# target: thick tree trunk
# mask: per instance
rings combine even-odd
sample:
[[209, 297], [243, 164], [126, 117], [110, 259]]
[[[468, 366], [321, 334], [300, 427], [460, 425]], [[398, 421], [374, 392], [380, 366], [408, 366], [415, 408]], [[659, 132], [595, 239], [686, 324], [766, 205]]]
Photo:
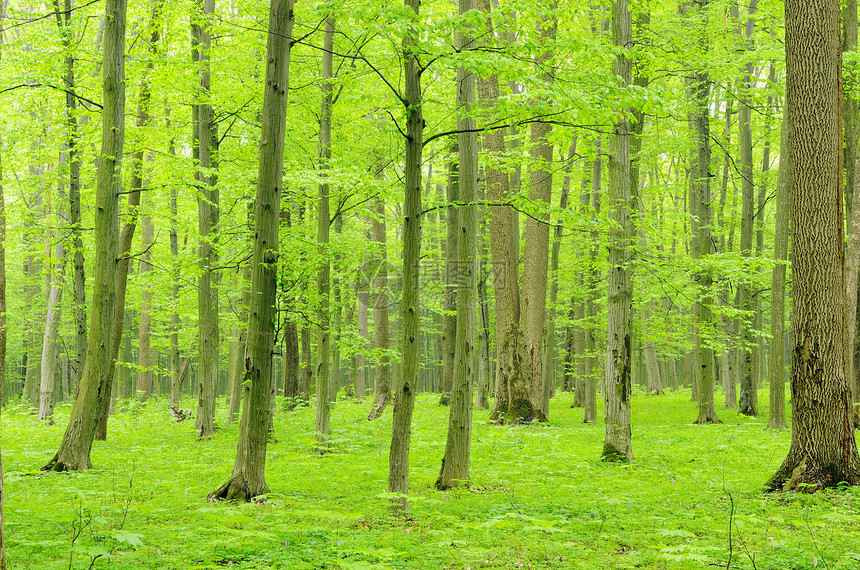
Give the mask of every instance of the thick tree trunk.
[[811, 492], [845, 483], [852, 485], [860, 484], [860, 467], [852, 422], [853, 414], [850, 390], [845, 374], [846, 341], [844, 331], [844, 280], [842, 200], [840, 80], [841, 56], [839, 43], [840, 3], [836, 0], [785, 0], [787, 77], [786, 92], [789, 158], [788, 179], [790, 187], [793, 270], [791, 399], [792, 405], [792, 442], [785, 461], [765, 485], [770, 490]]
[[[602, 457], [609, 461], [632, 461], [630, 414], [632, 356], [631, 352], [632, 336], [631, 306], [633, 293], [632, 272], [628, 262], [634, 229], [631, 211], [630, 141], [631, 126], [626, 115], [620, 115], [614, 129], [614, 136], [610, 137], [609, 162], [609, 205], [614, 223], [609, 233], [608, 323], [605, 415], [605, 437]], [[632, 41], [630, 8], [627, 0], [615, 0], [612, 7], [612, 44], [621, 49], [627, 50]], [[625, 53], [619, 53], [613, 62], [613, 73], [620, 78], [622, 87], [629, 87], [632, 79], [632, 62]]]
[[269, 13], [266, 74], [263, 100], [262, 127], [254, 220], [255, 234], [252, 258], [251, 298], [248, 327], [248, 344], [245, 354], [244, 405], [242, 410], [236, 460], [232, 475], [225, 484], [211, 494], [210, 498], [246, 501], [269, 491], [265, 478], [265, 466], [272, 397], [272, 367], [275, 332], [280, 199], [283, 173], [287, 97], [289, 78], [289, 62], [293, 23], [292, 0], [272, 0]]
[[[389, 460], [388, 491], [401, 495], [391, 499], [392, 511], [404, 513], [408, 511], [408, 505], [404, 496], [408, 493], [409, 450], [412, 419], [418, 379], [419, 357], [418, 347], [420, 322], [419, 301], [419, 271], [421, 236], [421, 197], [422, 155], [424, 135], [423, 98], [421, 83], [421, 69], [417, 54], [417, 31], [411, 24], [403, 37], [404, 82], [405, 88], [402, 101], [407, 111], [404, 174], [403, 272], [402, 321], [402, 375], [399, 379], [394, 394], [394, 413]], [[412, 10], [417, 21], [419, 17], [420, 0], [404, 0], [404, 6]]]
[[[457, 83], [459, 171], [458, 176], [459, 195], [457, 247], [456, 268], [456, 333], [454, 367], [455, 375], [451, 389], [450, 410], [446, 446], [436, 487], [441, 490], [469, 484], [470, 457], [473, 398], [473, 389], [476, 378], [476, 340], [477, 260], [476, 256], [477, 236], [477, 222], [478, 150], [476, 124], [472, 114], [475, 103], [475, 74], [462, 66], [458, 71]], [[458, 35], [458, 48], [464, 52], [474, 49], [473, 30], [461, 30]], [[460, 15], [476, 8], [476, 0], [459, 0]]]
[[218, 136], [210, 99], [211, 83], [210, 62], [212, 47], [212, 38], [209, 28], [210, 22], [215, 13], [215, 0], [195, 0], [195, 12], [192, 16], [192, 61], [198, 66], [198, 102], [192, 106], [195, 141], [195, 152], [199, 167], [195, 174], [198, 196], [198, 227], [199, 239], [198, 254], [199, 274], [197, 285], [197, 294], [199, 329], [198, 335], [199, 365], [197, 372], [197, 399], [196, 426], [199, 438], [209, 438], [217, 428], [214, 419], [219, 371], [219, 297], [218, 248], [219, 196], [217, 172]]
[[121, 160], [123, 153], [125, 97], [125, 73], [124, 60], [126, 17], [126, 0], [106, 0], [105, 46], [103, 60], [103, 80], [102, 141], [97, 170], [95, 222], [95, 265], [94, 288], [86, 361], [77, 397], [72, 408], [67, 429], [57, 452], [43, 469], [58, 471], [88, 469], [91, 465], [90, 454], [102, 400], [110, 395], [105, 380], [113, 367], [111, 348], [116, 300], [118, 265], [118, 195], [122, 191]]
[[331, 345], [331, 311], [330, 304], [331, 282], [331, 263], [329, 258], [328, 247], [330, 235], [330, 187], [325, 177], [331, 158], [331, 126], [333, 91], [332, 74], [332, 56], [335, 19], [330, 15], [325, 21], [324, 40], [322, 56], [322, 99], [319, 136], [319, 156], [322, 181], [319, 185], [317, 214], [318, 218], [318, 226], [317, 239], [320, 262], [317, 279], [319, 304], [317, 313], [318, 329], [318, 351], [315, 432], [317, 445], [321, 448], [327, 447], [330, 430], [330, 385], [333, 380], [330, 367]]

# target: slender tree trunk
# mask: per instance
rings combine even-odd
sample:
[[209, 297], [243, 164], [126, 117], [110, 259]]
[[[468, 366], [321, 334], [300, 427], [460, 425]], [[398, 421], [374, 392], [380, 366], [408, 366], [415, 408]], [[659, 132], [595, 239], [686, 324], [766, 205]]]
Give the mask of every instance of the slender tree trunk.
[[377, 245], [376, 268], [374, 282], [375, 295], [374, 304], [374, 346], [376, 350], [376, 364], [375, 401], [367, 419], [374, 420], [381, 416], [392, 396], [390, 380], [391, 370], [390, 358], [388, 354], [389, 342], [388, 295], [388, 281], [386, 241], [385, 207], [382, 197], [378, 197], [376, 203], [377, 217], [372, 219], [372, 232], [373, 240]]
[[[770, 363], [769, 379], [770, 383], [769, 427], [780, 428], [787, 427], [785, 412], [785, 296], [788, 249], [790, 207], [787, 184], [787, 164], [790, 154], [787, 145], [787, 127], [783, 121], [780, 156], [785, 157], [779, 164], [776, 194], [774, 253], [774, 265], [772, 275], [770, 329], [771, 336], [769, 353]], [[849, 242], [849, 250], [852, 242], [857, 242], [860, 237], [860, 228], [856, 228]], [[849, 299], [853, 290], [848, 279], [849, 285], [847, 291]], [[848, 319], [853, 315], [849, 308], [844, 318]], [[855, 283], [853, 289], [856, 303], [856, 295], [857, 289], [855, 272]], [[848, 348], [853, 346], [850, 341], [850, 328]]]
[[[752, 256], [752, 246], [754, 211], [754, 189], [751, 118], [751, 84], [754, 70], [751, 62], [741, 83], [739, 127], [741, 183], [743, 200], [740, 247], [742, 257]], [[752, 296], [751, 285], [744, 280], [738, 286], [738, 307], [747, 314], [739, 321], [743, 343], [740, 358], [740, 371], [741, 387], [739, 407], [740, 413], [750, 416], [757, 416], [757, 391], [753, 374], [753, 353], [751, 349], [755, 340], [750, 317], [754, 309]], [[747, 43], [751, 44], [754, 24], [753, 17], [758, 0], [751, 0], [749, 7], [749, 16], [746, 28]]]
[[69, 164], [69, 185], [68, 198], [70, 207], [69, 214], [69, 222], [74, 268], [74, 308], [73, 312], [76, 334], [75, 383], [79, 383], [86, 356], [87, 333], [86, 320], [86, 298], [80, 199], [80, 160], [78, 148], [79, 134], [73, 45], [72, 0], [64, 0], [62, 10], [58, 0], [54, 0], [53, 4], [56, 22], [61, 36], [65, 53], [65, 67], [64, 86], [66, 91], [65, 104], [66, 124], [68, 129], [66, 146]]
[[211, 494], [210, 498], [247, 501], [269, 491], [265, 478], [265, 465], [271, 413], [272, 383], [272, 367], [275, 332], [280, 199], [283, 173], [287, 97], [289, 82], [289, 63], [293, 23], [293, 9], [291, 0], [272, 0], [269, 13], [266, 74], [262, 116], [262, 128], [254, 219], [255, 233], [252, 258], [251, 303], [249, 308], [248, 341], [245, 357], [244, 398], [236, 460], [232, 475], [225, 484]]
[[[609, 161], [609, 205], [614, 223], [609, 235], [608, 325], [605, 415], [605, 438], [602, 457], [610, 461], [632, 461], [630, 414], [632, 356], [631, 351], [632, 335], [631, 305], [633, 292], [632, 273], [628, 262], [634, 228], [631, 214], [630, 137], [631, 127], [627, 115], [620, 115], [615, 126], [615, 134], [610, 138]], [[618, 49], [627, 50], [632, 41], [630, 8], [627, 0], [614, 0], [612, 7], [612, 42]], [[621, 79], [621, 86], [626, 89], [632, 82], [632, 62], [625, 53], [619, 53], [613, 62], [613, 73]]]
[[50, 242], [55, 243], [53, 255], [48, 258], [54, 260], [49, 265], [51, 273], [49, 277], [49, 288], [43, 344], [41, 356], [40, 379], [39, 420], [53, 424], [53, 412], [56, 399], [55, 388], [55, 374], [59, 347], [58, 330], [61, 323], [62, 307], [61, 303], [64, 284], [63, 274], [65, 269], [65, 260], [66, 254], [62, 239], [61, 230], [49, 231]]
[[195, 149], [199, 167], [195, 174], [198, 190], [199, 274], [197, 288], [199, 331], [199, 367], [197, 373], [197, 386], [198, 401], [196, 417], [196, 427], [199, 439], [210, 437], [217, 428], [214, 418], [219, 370], [219, 293], [218, 288], [219, 274], [216, 268], [219, 262], [218, 247], [219, 199], [217, 172], [218, 136], [210, 101], [211, 83], [210, 62], [212, 47], [212, 40], [209, 24], [215, 12], [215, 0], [195, 0], [195, 12], [192, 16], [192, 60], [198, 67], [198, 91], [199, 101], [192, 107], [195, 136]]
[[118, 196], [122, 189], [121, 163], [124, 136], [125, 85], [124, 50], [125, 46], [126, 0], [106, 0], [105, 44], [103, 60], [103, 80], [102, 141], [97, 170], [95, 224], [95, 261], [94, 292], [91, 313], [86, 362], [77, 397], [72, 408], [67, 429], [57, 452], [43, 469], [55, 471], [79, 470], [91, 467], [90, 454], [102, 400], [110, 394], [105, 380], [113, 367], [111, 347], [116, 299], [118, 264]]
[[[473, 395], [473, 389], [476, 376], [476, 336], [477, 264], [476, 255], [478, 222], [476, 212], [478, 177], [478, 151], [476, 125], [472, 112], [475, 102], [475, 74], [461, 65], [457, 78], [459, 173], [459, 198], [462, 203], [457, 209], [458, 215], [456, 294], [456, 332], [454, 365], [455, 377], [452, 386], [446, 446], [436, 487], [441, 490], [468, 484], [469, 480]], [[474, 49], [473, 30], [467, 29], [458, 33], [458, 48], [465, 53]], [[476, 0], [459, 0], [460, 15], [476, 8]]]
[[[407, 110], [404, 175], [403, 276], [402, 317], [402, 375], [399, 379], [394, 394], [394, 413], [389, 460], [388, 491], [402, 495], [391, 500], [392, 511], [404, 513], [408, 511], [408, 504], [403, 496], [408, 493], [409, 449], [413, 409], [417, 390], [419, 359], [418, 346], [420, 321], [418, 285], [421, 237], [421, 197], [422, 155], [424, 135], [423, 98], [421, 83], [421, 69], [417, 54], [417, 29], [411, 24], [403, 37], [404, 86], [402, 101]], [[412, 10], [417, 21], [419, 17], [420, 0], [404, 0], [404, 6]]]
[[[455, 360], [457, 325], [456, 302], [457, 298], [458, 254], [458, 221], [459, 209], [456, 205], [460, 199], [459, 170], [459, 163], [452, 159], [449, 165], [449, 172], [446, 196], [448, 206], [445, 210], [446, 223], [445, 280], [443, 295], [442, 362], [442, 392], [439, 401], [440, 405], [448, 405], [455, 375]], [[459, 154], [458, 142], [451, 147], [452, 154]]]
[[318, 231], [317, 235], [318, 253], [321, 259], [317, 277], [319, 302], [317, 318], [318, 322], [318, 353], [316, 398], [317, 402], [315, 429], [317, 445], [322, 449], [328, 447], [328, 436], [330, 432], [330, 385], [332, 378], [330, 367], [331, 345], [331, 311], [330, 304], [331, 282], [331, 264], [328, 251], [330, 232], [330, 187], [325, 177], [331, 158], [331, 123], [333, 92], [332, 73], [332, 56], [335, 27], [335, 18], [330, 15], [325, 22], [324, 40], [322, 58], [322, 107], [320, 116], [319, 151], [320, 166], [322, 181], [319, 185], [318, 204]]
[[[585, 356], [583, 393], [584, 423], [597, 423], [597, 402], [598, 384], [600, 376], [597, 364], [596, 350], [598, 330], [596, 320], [600, 303], [600, 294], [601, 274], [598, 264], [598, 258], [601, 245], [599, 231], [595, 229], [591, 231], [590, 237], [588, 298], [585, 312], [589, 320], [585, 332], [583, 349]], [[591, 205], [592, 212], [591, 219], [594, 228], [601, 210], [602, 176], [601, 141], [597, 139], [594, 143], [595, 151], [592, 174]]]
[[[142, 305], [139, 322], [138, 357], [138, 366], [136, 374], [136, 393], [151, 393], [153, 384], [155, 362], [153, 348], [151, 343], [152, 313], [152, 301], [153, 295], [152, 288], [144, 282], [144, 289], [142, 295]], [[139, 275], [146, 281], [146, 274], [154, 270], [151, 261], [151, 249], [154, 244], [154, 228], [151, 217], [147, 215], [141, 215], [142, 253], [140, 259]]]
[[[169, 234], [172, 265], [171, 277], [172, 281], [171, 299], [173, 309], [171, 313], [170, 330], [170, 367], [171, 377], [169, 401], [169, 408], [178, 408], [180, 403], [182, 378], [180, 374], [181, 364], [179, 350], [179, 328], [180, 322], [178, 310], [180, 286], [181, 264], [179, 258], [178, 235], [177, 229], [178, 223], [178, 190], [177, 185], [174, 181], [170, 186], [170, 227]], [[171, 139], [169, 147], [169, 153], [172, 159], [176, 157], [175, 141]], [[166, 126], [170, 129], [169, 113]]]
[[[149, 78], [154, 68], [154, 63], [160, 36], [160, 21], [164, 0], [157, 0], [152, 5], [150, 18], [151, 26], [151, 34], [148, 40], [149, 59], [147, 63], [147, 71], [141, 81], [136, 123], [138, 130], [136, 134], [136, 149], [132, 157], [132, 169], [128, 195], [128, 205], [127, 218], [120, 236], [114, 322], [114, 329], [111, 336], [111, 360], [116, 361], [118, 356], [123, 334], [123, 324], [125, 316], [125, 305], [131, 246], [136, 228], [141, 191], [144, 186], [144, 154], [141, 130], [149, 125], [151, 117], [149, 113], [150, 95]], [[101, 402], [101, 409], [95, 433], [95, 439], [103, 441], [107, 439], [107, 425], [114, 393], [114, 377], [116, 373], [116, 367], [112, 366], [105, 379], [106, 383], [105, 396]]]
[[[549, 283], [550, 296], [547, 313], [542, 370], [542, 411], [545, 416], [549, 416], [549, 400], [555, 384], [555, 347], [556, 343], [555, 316], [558, 295], [559, 281], [558, 277], [561, 242], [563, 231], [563, 217], [560, 217], [554, 228], [552, 240], [552, 246], [550, 258]], [[567, 211], [570, 185], [571, 181], [571, 170], [576, 151], [576, 138], [574, 138], [569, 151], [566, 163], [559, 205], [559, 210], [563, 212]]]
[[787, 76], [786, 87], [786, 122], [788, 126], [788, 179], [790, 188], [793, 271], [791, 399], [792, 407], [792, 440], [786, 459], [765, 486], [772, 490], [811, 492], [845, 483], [852, 485], [860, 484], [860, 466], [852, 423], [853, 414], [850, 390], [845, 374], [844, 290], [841, 101], [840, 77], [841, 55], [839, 43], [840, 3], [836, 0], [787, 0], [785, 4]]

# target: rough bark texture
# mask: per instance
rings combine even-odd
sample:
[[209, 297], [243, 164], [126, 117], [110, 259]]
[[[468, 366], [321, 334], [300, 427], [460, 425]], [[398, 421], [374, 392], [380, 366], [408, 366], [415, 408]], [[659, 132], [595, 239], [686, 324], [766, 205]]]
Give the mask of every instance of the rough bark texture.
[[[392, 511], [404, 513], [409, 510], [405, 497], [408, 491], [409, 450], [413, 409], [418, 386], [420, 313], [419, 308], [419, 270], [421, 235], [421, 191], [423, 135], [424, 126], [421, 78], [421, 70], [416, 51], [417, 30], [410, 25], [403, 38], [404, 78], [405, 88], [402, 101], [407, 111], [404, 173], [403, 272], [402, 321], [402, 374], [394, 394], [394, 413], [389, 460], [388, 491], [399, 495], [391, 499]], [[419, 13], [420, 0], [404, 0], [404, 5], [412, 10], [417, 21]]]
[[[472, 112], [475, 102], [475, 74], [462, 66], [458, 71], [457, 81], [459, 170], [459, 197], [463, 204], [457, 208], [458, 216], [456, 294], [456, 331], [454, 368], [455, 374], [452, 385], [446, 446], [436, 487], [441, 490], [470, 483], [470, 457], [473, 397], [473, 389], [477, 374], [475, 367], [477, 362], [476, 343], [477, 260], [476, 256], [477, 236], [477, 222], [476, 207], [478, 179], [478, 147], [475, 121]], [[458, 33], [458, 48], [463, 51], [474, 50], [473, 38], [468, 29]], [[459, 0], [460, 14], [476, 9], [476, 0]]]
[[219, 368], [219, 293], [218, 288], [219, 274], [216, 269], [219, 261], [218, 248], [219, 196], [217, 173], [217, 158], [218, 138], [210, 96], [211, 79], [210, 66], [212, 38], [209, 28], [210, 21], [215, 13], [215, 0], [195, 0], [195, 12], [192, 16], [192, 60], [198, 65], [198, 102], [192, 106], [196, 153], [198, 160], [198, 169], [195, 173], [198, 207], [198, 259], [199, 273], [197, 283], [199, 366], [197, 372], [197, 388], [198, 402], [195, 420], [199, 439], [210, 437], [217, 428], [214, 418]]
[[838, 0], [787, 0], [785, 4], [787, 77], [786, 92], [789, 158], [788, 177], [790, 195], [793, 263], [792, 344], [792, 441], [786, 460], [765, 485], [770, 490], [810, 492], [842, 483], [853, 485], [860, 483], [860, 468], [852, 421], [852, 406], [850, 390], [845, 374], [846, 340], [844, 330], [844, 262], [843, 258], [840, 83], [840, 4]]
[[54, 471], [79, 470], [91, 467], [90, 455], [97, 421], [106, 387], [104, 380], [113, 368], [111, 347], [116, 299], [118, 263], [118, 195], [122, 188], [121, 165], [124, 138], [125, 80], [124, 52], [125, 46], [126, 0], [106, 0], [105, 43], [103, 62], [103, 98], [101, 150], [99, 154], [97, 170], [95, 224], [95, 239], [96, 249], [93, 300], [91, 310], [86, 362], [77, 397], [72, 408], [68, 425], [58, 451], [43, 469]]
[[293, 21], [292, 0], [272, 0], [269, 13], [266, 69], [255, 210], [255, 233], [252, 257], [251, 302], [249, 309], [248, 343], [245, 355], [244, 404], [242, 411], [236, 461], [232, 475], [225, 484], [211, 494], [210, 498], [247, 501], [269, 491], [265, 478], [265, 466], [272, 396], [272, 367], [275, 333], [280, 200], [283, 174], [286, 114]]
[[331, 313], [330, 304], [331, 282], [331, 263], [328, 252], [328, 246], [330, 239], [330, 187], [325, 177], [331, 158], [331, 125], [333, 92], [332, 75], [332, 56], [335, 19], [329, 16], [325, 22], [322, 62], [322, 96], [319, 137], [319, 153], [321, 180], [318, 189], [318, 205], [317, 209], [318, 223], [317, 234], [318, 254], [321, 260], [318, 270], [317, 280], [319, 305], [317, 315], [318, 354], [316, 399], [315, 434], [317, 445], [324, 448], [328, 445], [328, 437], [330, 430], [330, 384], [332, 380], [331, 367]]
[[[527, 218], [525, 224], [523, 279], [520, 326], [523, 336], [520, 359], [520, 382], [511, 383], [507, 419], [512, 422], [546, 421], [547, 417], [543, 410], [543, 368], [542, 364], [546, 313], [549, 252], [549, 213], [542, 212]], [[531, 125], [530, 137], [532, 166], [529, 171], [529, 199], [535, 205], [548, 211], [551, 205], [553, 145], [548, 141], [552, 128], [549, 122], [536, 122]], [[544, 18], [538, 25], [544, 52], [534, 60], [536, 65], [542, 71], [541, 80], [547, 84], [553, 82], [552, 61], [557, 25], [555, 0], [546, 7]]]
[[[610, 214], [614, 223], [609, 233], [608, 319], [605, 408], [605, 436], [602, 458], [611, 461], [632, 461], [630, 414], [632, 356], [631, 352], [632, 336], [631, 306], [633, 293], [632, 272], [629, 264], [631, 243], [634, 229], [630, 208], [631, 200], [630, 151], [631, 127], [627, 115], [620, 115], [610, 139], [609, 158], [609, 200]], [[612, 41], [620, 49], [628, 49], [632, 40], [630, 8], [627, 0], [615, 0], [612, 9]], [[613, 73], [620, 78], [622, 87], [630, 86], [632, 76], [631, 59], [624, 53], [619, 53], [613, 62]]]
[[[851, 388], [854, 403], [860, 400], [860, 377], [858, 367], [858, 357], [860, 345], [857, 333], [858, 315], [858, 287], [860, 283], [860, 235], [860, 199], [857, 192], [860, 187], [857, 175], [858, 165], [858, 136], [860, 136], [860, 110], [858, 100], [853, 95], [857, 87], [851, 74], [843, 74], [843, 103], [845, 187], [846, 214], [848, 233], [848, 248], [846, 254], [846, 285], [847, 289], [846, 322], [850, 352], [846, 359], [846, 374]], [[847, 0], [843, 9], [843, 18], [842, 53], [855, 52], [858, 42], [858, 17], [856, 0]]]

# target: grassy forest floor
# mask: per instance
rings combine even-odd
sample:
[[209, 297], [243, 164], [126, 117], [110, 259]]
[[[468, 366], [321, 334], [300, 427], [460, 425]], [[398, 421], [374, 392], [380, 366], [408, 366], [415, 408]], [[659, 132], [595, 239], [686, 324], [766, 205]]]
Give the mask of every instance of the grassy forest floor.
[[420, 394], [416, 405], [411, 454], [411, 518], [405, 521], [388, 516], [386, 492], [391, 413], [372, 423], [364, 420], [371, 402], [358, 405], [342, 399], [332, 410], [334, 452], [323, 456], [313, 452], [313, 409], [279, 412], [275, 422], [277, 442], [270, 444], [266, 479], [273, 492], [260, 504], [211, 504], [205, 497], [228, 477], [233, 466], [238, 427], [226, 424], [223, 400], [219, 412], [220, 431], [210, 441], [196, 442], [193, 420], [177, 424], [168, 415], [165, 402], [119, 403], [109, 428], [109, 441], [95, 443], [92, 470], [85, 473], [40, 475], [37, 471], [55, 452], [67, 423], [69, 407], [60, 406], [55, 426], [43, 426], [23, 409], [6, 409], [0, 422], [6, 477], [6, 520], [12, 569], [161, 568], [292, 568], [372, 569], [395, 568], [721, 568], [753, 569], [860, 568], [860, 488], [809, 494], [765, 495], [760, 488], [786, 455], [791, 433], [767, 429], [767, 387], [761, 391], [761, 418], [746, 418], [726, 409], [718, 411], [724, 425], [692, 426], [697, 413], [688, 390], [659, 397], [636, 393], [633, 402], [634, 464], [608, 465], [599, 461], [604, 425], [584, 425], [582, 409], [571, 409], [572, 395], [563, 393], [552, 401], [549, 425], [506, 427], [487, 425], [488, 412], [476, 410], [472, 452], [472, 488], [441, 492], [433, 489], [444, 447], [448, 409], [437, 406], [438, 395]]

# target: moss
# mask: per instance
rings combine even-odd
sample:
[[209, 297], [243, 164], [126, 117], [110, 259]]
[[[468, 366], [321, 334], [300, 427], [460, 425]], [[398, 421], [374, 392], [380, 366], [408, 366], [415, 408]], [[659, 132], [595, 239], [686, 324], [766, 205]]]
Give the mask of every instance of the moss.
[[629, 463], [627, 455], [619, 450], [613, 445], [605, 443], [601, 456], [602, 461], [617, 463]]

